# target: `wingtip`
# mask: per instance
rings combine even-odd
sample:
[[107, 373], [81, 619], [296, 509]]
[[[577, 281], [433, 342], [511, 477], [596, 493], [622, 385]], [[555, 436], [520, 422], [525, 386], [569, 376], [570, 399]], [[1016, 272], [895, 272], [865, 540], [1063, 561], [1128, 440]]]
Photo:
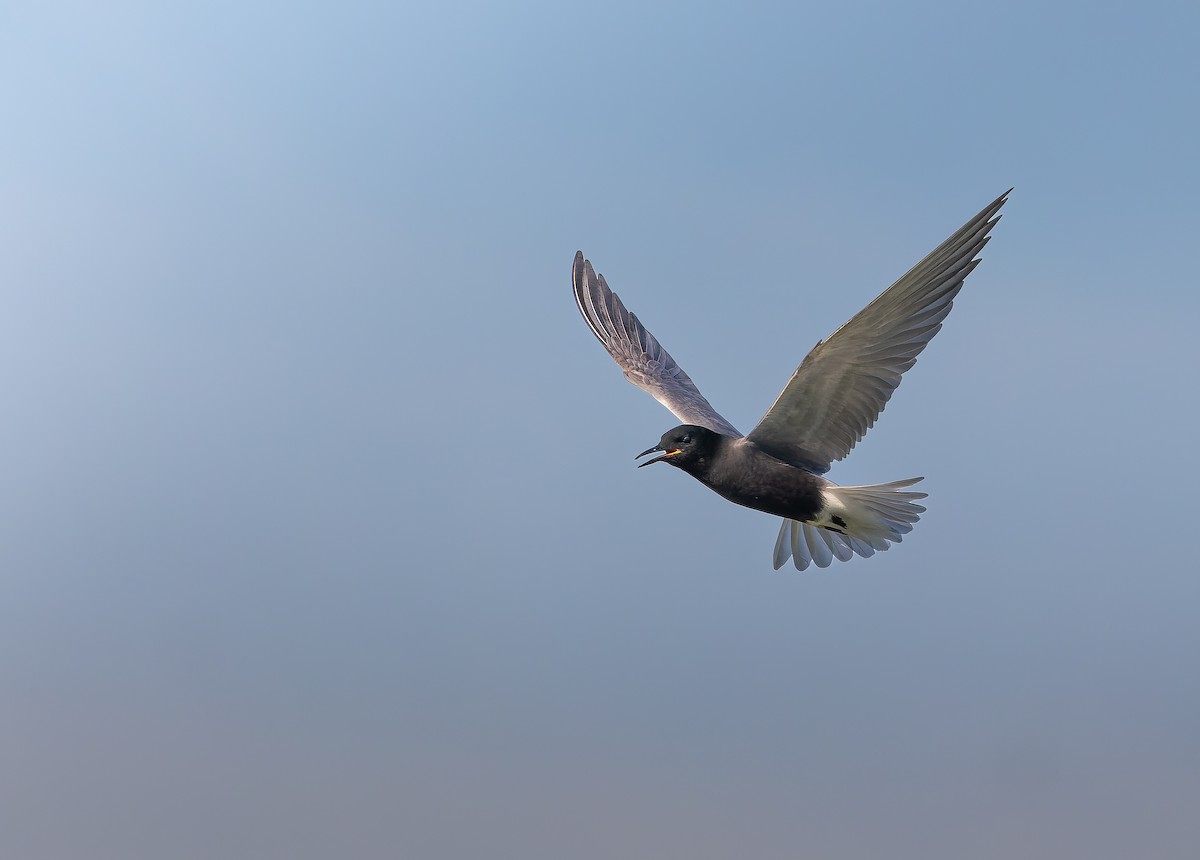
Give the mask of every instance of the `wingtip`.
[[572, 280], [577, 293], [583, 286], [585, 281], [588, 277], [588, 272], [590, 265], [584, 256], [582, 251], [578, 250], [574, 257], [572, 267]]

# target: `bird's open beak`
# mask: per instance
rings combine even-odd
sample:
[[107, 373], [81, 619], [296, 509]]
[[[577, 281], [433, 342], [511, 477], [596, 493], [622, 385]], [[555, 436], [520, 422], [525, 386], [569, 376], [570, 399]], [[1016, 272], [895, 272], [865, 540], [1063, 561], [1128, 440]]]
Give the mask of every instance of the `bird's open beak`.
[[[682, 453], [680, 449], [674, 448], [665, 449], [665, 453], [660, 456], [639, 464], [638, 468], [658, 462]], [[635, 460], [657, 451], [664, 451], [661, 446], [655, 446], [637, 455]]]

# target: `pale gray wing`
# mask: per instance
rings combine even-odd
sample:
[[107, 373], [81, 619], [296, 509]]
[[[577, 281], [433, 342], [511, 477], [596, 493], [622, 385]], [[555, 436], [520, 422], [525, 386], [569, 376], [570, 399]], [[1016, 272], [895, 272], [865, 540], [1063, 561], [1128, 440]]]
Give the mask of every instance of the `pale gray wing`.
[[610, 290], [603, 277], [598, 275], [580, 251], [575, 256], [573, 268], [574, 295], [580, 311], [592, 331], [622, 369], [627, 380], [649, 393], [684, 423], [702, 426], [724, 435], [736, 437], [742, 436], [733, 426], [714, 410], [690, 379], [655, 338], [632, 313], [628, 312], [617, 295]]
[[777, 459], [825, 472], [832, 462], [846, 456], [876, 420], [905, 373], [939, 329], [966, 277], [980, 261], [975, 257], [989, 240], [988, 233], [999, 219], [997, 213], [1008, 197], [1005, 192], [831, 336], [811, 350], [764, 418], [746, 437]]

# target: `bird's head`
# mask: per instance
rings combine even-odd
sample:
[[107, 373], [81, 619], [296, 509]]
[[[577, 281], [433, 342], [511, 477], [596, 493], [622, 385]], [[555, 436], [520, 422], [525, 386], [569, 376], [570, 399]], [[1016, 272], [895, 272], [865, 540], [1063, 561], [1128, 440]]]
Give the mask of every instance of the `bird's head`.
[[709, 456], [715, 451], [721, 436], [708, 428], [692, 425], [682, 425], [665, 433], [661, 438], [659, 444], [637, 455], [636, 459], [655, 452], [664, 452], [659, 456], [639, 464], [640, 467], [663, 461], [686, 470], [704, 466]]

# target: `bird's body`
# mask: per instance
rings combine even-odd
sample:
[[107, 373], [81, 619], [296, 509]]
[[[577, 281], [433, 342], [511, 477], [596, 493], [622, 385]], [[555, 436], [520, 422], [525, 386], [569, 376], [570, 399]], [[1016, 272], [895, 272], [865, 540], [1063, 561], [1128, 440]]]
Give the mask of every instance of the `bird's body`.
[[673, 456], [668, 462], [686, 472], [727, 500], [746, 507], [794, 520], [809, 521], [818, 515], [824, 504], [822, 491], [830, 482], [808, 470], [774, 458], [743, 437], [735, 438], [714, 433], [705, 428], [685, 425], [667, 434], [678, 435], [678, 431], [684, 431], [685, 436], [701, 439], [702, 450], [693, 457]]
[[776, 570], [790, 558], [798, 569], [875, 553], [901, 541], [926, 509], [915, 502], [927, 495], [907, 489], [922, 478], [858, 487], [840, 487], [823, 476], [833, 461], [844, 458], [875, 421], [905, 373], [940, 327], [995, 222], [1008, 193], [993, 202], [835, 333], [809, 352], [775, 403], [748, 436], [743, 436], [708, 403], [699, 390], [648, 330], [625, 307], [579, 251], [572, 270], [576, 301], [589, 327], [621, 367], [629, 381], [653, 395], [685, 423], [665, 433], [657, 446], [639, 454], [663, 453], [641, 465], [664, 461], [686, 472], [729, 501], [784, 518], [773, 556]]

